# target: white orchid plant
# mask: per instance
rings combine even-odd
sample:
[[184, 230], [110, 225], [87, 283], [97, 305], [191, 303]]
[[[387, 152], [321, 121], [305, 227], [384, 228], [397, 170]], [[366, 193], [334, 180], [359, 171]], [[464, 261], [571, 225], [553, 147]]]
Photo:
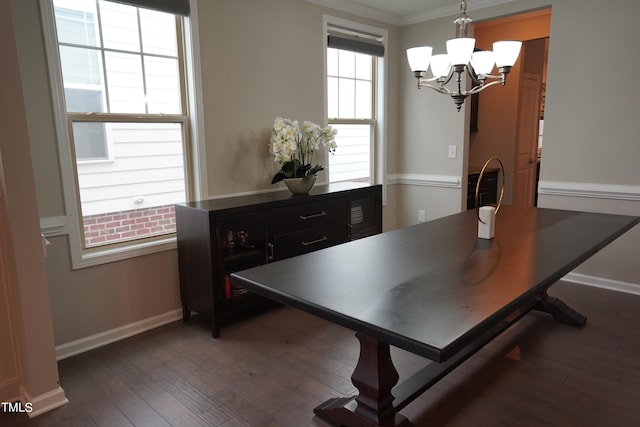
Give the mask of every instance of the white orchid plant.
[[293, 120], [276, 116], [269, 144], [269, 150], [274, 156], [275, 162], [279, 163], [281, 168], [272, 179], [272, 184], [287, 178], [295, 178], [312, 176], [325, 168], [321, 165], [312, 165], [314, 153], [323, 145], [332, 155], [337, 147], [335, 140], [336, 131], [329, 127], [324, 128], [309, 121], [304, 121], [301, 129], [297, 120]]

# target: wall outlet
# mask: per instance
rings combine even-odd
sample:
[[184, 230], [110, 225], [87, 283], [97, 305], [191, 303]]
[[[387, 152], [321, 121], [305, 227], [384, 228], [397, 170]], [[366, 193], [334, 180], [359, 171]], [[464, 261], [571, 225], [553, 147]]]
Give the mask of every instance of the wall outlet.
[[418, 210], [418, 221], [421, 222], [426, 222], [426, 211], [424, 210]]
[[451, 159], [455, 159], [457, 156], [457, 146], [453, 145], [450, 145], [448, 148], [448, 158]]

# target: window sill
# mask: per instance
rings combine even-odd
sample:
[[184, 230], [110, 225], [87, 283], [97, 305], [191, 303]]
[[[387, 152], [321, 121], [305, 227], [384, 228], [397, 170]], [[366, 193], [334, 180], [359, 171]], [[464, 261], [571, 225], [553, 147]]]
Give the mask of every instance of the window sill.
[[123, 260], [165, 251], [176, 249], [177, 246], [175, 234], [167, 237], [152, 240], [143, 242], [132, 242], [128, 244], [116, 247], [94, 248], [82, 252], [80, 259], [73, 259], [73, 269], [80, 269]]
[[40, 218], [41, 234], [47, 238], [59, 236], [68, 236], [72, 254], [72, 267], [74, 270], [108, 263], [175, 249], [177, 248], [176, 238], [175, 234], [165, 236], [138, 242], [132, 242], [114, 247], [95, 248], [84, 251], [78, 247], [77, 250], [73, 248], [72, 237], [67, 222], [67, 217], [63, 216]]

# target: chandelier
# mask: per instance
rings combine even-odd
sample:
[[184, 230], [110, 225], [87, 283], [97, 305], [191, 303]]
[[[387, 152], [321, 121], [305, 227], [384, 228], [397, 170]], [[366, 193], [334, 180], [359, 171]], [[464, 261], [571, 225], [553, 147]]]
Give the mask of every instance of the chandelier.
[[[454, 21], [456, 28], [456, 37], [446, 42], [447, 54], [432, 55], [433, 48], [429, 46], [414, 47], [407, 49], [407, 57], [411, 68], [418, 81], [418, 88], [427, 87], [443, 94], [451, 96], [459, 112], [466, 98], [496, 84], [505, 84], [507, 75], [517, 60], [522, 43], [518, 41], [498, 41], [493, 44], [493, 51], [479, 50], [474, 52], [475, 39], [468, 37], [469, 24], [472, 20], [466, 13], [466, 1], [462, 0], [460, 7], [460, 14]], [[462, 77], [465, 73], [471, 78], [471, 89], [466, 90], [466, 80]], [[426, 72], [430, 65], [433, 77], [426, 79]], [[446, 87], [456, 75], [452, 90]], [[500, 75], [490, 75], [496, 65]]]

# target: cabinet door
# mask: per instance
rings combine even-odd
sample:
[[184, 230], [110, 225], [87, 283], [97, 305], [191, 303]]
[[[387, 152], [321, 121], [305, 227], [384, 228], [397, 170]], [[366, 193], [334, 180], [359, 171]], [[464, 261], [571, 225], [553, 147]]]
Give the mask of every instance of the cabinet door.
[[374, 192], [368, 192], [368, 194], [364, 194], [360, 197], [353, 198], [349, 199], [348, 208], [349, 239], [353, 240], [380, 233], [381, 229], [380, 207], [380, 201]]

